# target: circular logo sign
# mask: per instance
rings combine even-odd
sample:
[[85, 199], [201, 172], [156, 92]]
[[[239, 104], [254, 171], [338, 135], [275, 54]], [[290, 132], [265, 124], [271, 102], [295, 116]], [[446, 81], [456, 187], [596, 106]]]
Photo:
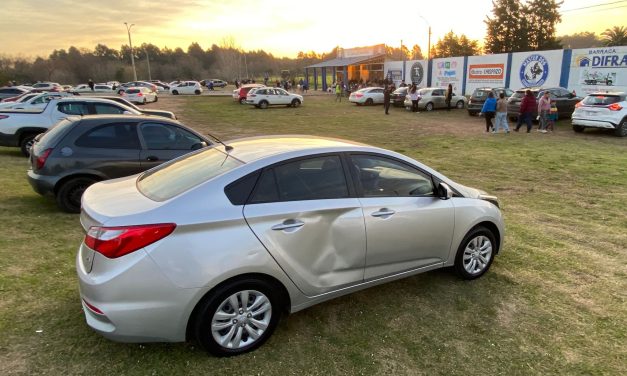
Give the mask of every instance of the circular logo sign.
[[521, 82], [524, 87], [540, 86], [544, 84], [548, 76], [549, 70], [548, 62], [542, 55], [536, 54], [532, 54], [525, 59], [521, 65], [519, 74]]
[[424, 74], [424, 70], [422, 64], [419, 62], [415, 62], [411, 67], [410, 72], [411, 82], [416, 84], [416, 86], [420, 84], [423, 78]]

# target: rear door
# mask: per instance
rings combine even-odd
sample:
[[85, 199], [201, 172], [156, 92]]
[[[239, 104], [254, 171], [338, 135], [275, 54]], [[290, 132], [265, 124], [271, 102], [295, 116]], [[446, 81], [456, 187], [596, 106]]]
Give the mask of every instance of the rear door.
[[366, 244], [363, 213], [358, 199], [351, 194], [352, 189], [340, 156], [335, 154], [325, 154], [294, 160], [265, 169], [261, 174], [249, 202], [244, 206], [244, 215], [251, 229], [300, 290], [309, 297], [363, 282]]
[[206, 145], [202, 139], [187, 130], [172, 124], [163, 123], [154, 121], [144, 122], [139, 125], [139, 132], [143, 148], [140, 153], [140, 161], [143, 170], [147, 170], [160, 164], [203, 147]]
[[442, 108], [446, 106], [445, 99], [445, 93], [443, 89], [434, 89], [432, 93], [432, 102], [434, 103], [434, 107], [437, 108]]

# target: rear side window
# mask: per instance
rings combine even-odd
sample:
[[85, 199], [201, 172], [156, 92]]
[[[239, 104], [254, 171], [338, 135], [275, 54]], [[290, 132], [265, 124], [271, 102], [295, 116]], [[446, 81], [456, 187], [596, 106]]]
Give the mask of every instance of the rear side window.
[[621, 96], [603, 95], [591, 95], [586, 97], [583, 101], [583, 105], [600, 106], [604, 106], [613, 104], [621, 101]]
[[145, 173], [138, 179], [137, 186], [140, 192], [145, 196], [155, 201], [164, 201], [172, 198], [190, 189], [215, 177], [241, 166], [242, 162], [215, 148], [211, 148], [198, 152], [189, 154], [184, 157], [173, 162], [163, 164]]
[[141, 149], [135, 125], [136, 124], [114, 123], [97, 127], [90, 129], [82, 135], [75, 141], [75, 145], [81, 147], [96, 148], [119, 149]]
[[87, 105], [85, 103], [75, 102], [70, 102], [68, 103], [62, 103], [58, 104], [58, 110], [63, 113], [71, 115], [88, 115], [89, 113]]

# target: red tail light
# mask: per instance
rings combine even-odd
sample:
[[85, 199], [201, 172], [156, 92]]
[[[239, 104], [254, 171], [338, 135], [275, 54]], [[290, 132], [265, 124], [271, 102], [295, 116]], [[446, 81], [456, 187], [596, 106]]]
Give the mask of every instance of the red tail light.
[[614, 103], [610, 105], [609, 104], [608, 109], [611, 111], [618, 111], [622, 110], [623, 107], [618, 103]]
[[0, 115], [0, 119], [4, 119], [10, 117], [7, 115]]
[[53, 149], [51, 148], [47, 149], [41, 154], [42, 155], [36, 156], [36, 166], [37, 170], [41, 170], [44, 166], [47, 159], [51, 153]]
[[99, 309], [93, 305], [89, 303], [84, 299], [83, 300], [82, 298], [83, 302], [89, 310], [99, 315], [104, 315], [104, 313]]
[[84, 241], [87, 246], [92, 249], [108, 258], [117, 258], [136, 251], [166, 237], [174, 231], [176, 224], [172, 223], [159, 224], [132, 226], [110, 227], [100, 227], [98, 226], [90, 227]]
[[575, 105], [575, 108], [579, 108], [583, 106], [583, 104], [581, 100], [579, 103], [578, 101]]
[[142, 97], [144, 95], [141, 93], [142, 92], [138, 93], [137, 94], [138, 97]]
[[356, 93], [355, 96], [356, 98], [360, 98], [364, 96], [364, 94], [360, 93]]

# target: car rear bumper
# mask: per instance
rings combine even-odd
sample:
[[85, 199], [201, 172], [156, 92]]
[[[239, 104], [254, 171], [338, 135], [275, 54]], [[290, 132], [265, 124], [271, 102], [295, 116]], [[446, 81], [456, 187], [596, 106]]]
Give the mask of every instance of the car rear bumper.
[[154, 262], [143, 249], [116, 259], [109, 259], [93, 251], [82, 242], [77, 255], [76, 264], [81, 302], [87, 324], [98, 333], [111, 340], [121, 342], [185, 342], [187, 321], [202, 289], [196, 288], [179, 288], [166, 278]]
[[585, 119], [577, 118], [573, 118], [572, 121], [572, 125], [576, 125], [586, 127], [598, 128], [611, 129], [616, 129], [617, 126], [618, 125], [608, 121], [602, 121]]
[[27, 172], [27, 179], [34, 191], [41, 195], [54, 194], [54, 188], [60, 177], [54, 176], [48, 176], [36, 174], [31, 168]]

